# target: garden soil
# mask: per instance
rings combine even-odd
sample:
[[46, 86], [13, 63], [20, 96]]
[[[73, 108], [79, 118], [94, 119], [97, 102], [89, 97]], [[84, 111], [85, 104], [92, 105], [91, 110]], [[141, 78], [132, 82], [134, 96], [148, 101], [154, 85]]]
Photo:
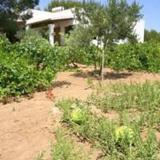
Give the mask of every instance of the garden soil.
[[[62, 72], [58, 74], [56, 80], [52, 89], [52, 100], [48, 96], [46, 92], [35, 93], [31, 99], [23, 98], [20, 99], [20, 102], [12, 102], [5, 105], [0, 103], [0, 160], [33, 160], [42, 153], [44, 154], [46, 159], [50, 160], [50, 152], [52, 144], [55, 142], [55, 132], [60, 124], [61, 113], [54, 105], [58, 100], [66, 98], [72, 98], [85, 99], [91, 94], [92, 90], [87, 83], [89, 77], [92, 78], [95, 83], [99, 81], [93, 76], [90, 72], [92, 68], [81, 66], [81, 72]], [[127, 72], [128, 71], [120, 72], [115, 72], [109, 69], [105, 69], [106, 73], [104, 83], [109, 85], [111, 83], [124, 82], [128, 83], [133, 82], [144, 82], [145, 80], [158, 81], [160, 80], [160, 74], [139, 73]]]

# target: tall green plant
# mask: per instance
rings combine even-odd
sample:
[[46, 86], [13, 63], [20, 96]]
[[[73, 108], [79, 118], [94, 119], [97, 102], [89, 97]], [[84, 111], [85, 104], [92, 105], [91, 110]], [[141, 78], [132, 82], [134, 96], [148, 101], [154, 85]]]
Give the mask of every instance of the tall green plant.
[[37, 69], [43, 69], [47, 67], [50, 67], [56, 72], [62, 68], [63, 68], [66, 63], [67, 63], [66, 60], [65, 50], [64, 49], [57, 46], [53, 47], [52, 47], [46, 39], [42, 38], [42, 36], [37, 32], [30, 30], [29, 31], [25, 33], [20, 42], [14, 45], [15, 52], [21, 56], [25, 56], [27, 57], [36, 65]]
[[33, 34], [29, 35], [25, 35], [23, 39], [15, 44], [14, 45], [10, 44], [8, 40], [4, 36], [0, 36], [0, 85], [0, 101], [7, 101], [11, 98], [23, 95], [27, 95], [34, 92], [46, 89], [52, 85], [52, 82], [55, 77], [55, 75], [59, 70], [63, 68], [66, 63], [65, 54], [63, 48], [56, 47], [52, 47], [47, 41], [38, 35]]
[[2, 51], [6, 52], [7, 50], [7, 52], [11, 49], [11, 45], [9, 41], [6, 36], [7, 35], [1, 34], [0, 35], [0, 51]]
[[117, 70], [127, 69], [130, 70], [142, 70], [152, 72], [159, 72], [160, 70], [160, 44], [156, 43], [153, 43], [149, 42], [151, 43], [137, 44], [126, 44], [115, 46], [114, 48], [107, 58], [109, 66]]
[[105, 59], [105, 50], [109, 50], [110, 46], [121, 40], [127, 39], [131, 41], [136, 40], [136, 36], [133, 32], [133, 29], [136, 23], [142, 16], [140, 13], [141, 6], [138, 3], [134, 2], [132, 4], [128, 4], [127, 1], [121, 0], [108, 0], [106, 5], [102, 5], [98, 3], [94, 2], [89, 3], [85, 3], [84, 2], [83, 9], [77, 9], [76, 11], [77, 17], [81, 31], [85, 30], [85, 36], [81, 36], [79, 40], [80, 43], [85, 41], [86, 39], [91, 41], [86, 44], [90, 46], [90, 43], [95, 37], [97, 41], [97, 46], [100, 46], [102, 50], [101, 53], [101, 58], [100, 71], [102, 79], [103, 79], [103, 70]]
[[24, 95], [26, 95], [36, 91], [37, 90], [42, 90], [50, 86], [55, 74], [50, 68], [46, 68], [43, 70], [38, 71], [34, 65], [32, 64], [30, 64], [29, 60], [23, 57], [18, 57], [16, 53], [8, 53], [10, 54], [0, 52], [0, 71], [1, 69], [0, 76], [0, 100], [2, 100], [2, 101], [9, 98]]

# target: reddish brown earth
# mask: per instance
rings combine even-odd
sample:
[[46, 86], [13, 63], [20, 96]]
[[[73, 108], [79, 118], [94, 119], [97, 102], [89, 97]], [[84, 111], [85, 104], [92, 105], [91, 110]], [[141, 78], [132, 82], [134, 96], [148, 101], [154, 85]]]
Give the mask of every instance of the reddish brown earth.
[[[72, 98], [70, 97], [85, 99], [92, 91], [87, 84], [87, 77], [91, 76], [87, 71], [92, 69], [83, 67], [83, 73], [65, 72], [59, 73], [57, 77], [56, 82], [53, 88], [53, 93], [55, 97], [54, 102], [48, 99], [45, 92], [36, 93], [32, 99], [21, 99], [21, 102], [13, 102], [6, 105], [0, 104], [0, 160], [33, 160], [36, 156], [38, 154], [43, 151], [46, 151], [45, 155], [49, 160], [49, 154], [51, 143], [54, 143], [55, 139], [54, 137], [54, 133], [58, 127], [61, 114], [59, 110], [54, 106], [55, 101], [64, 98]], [[127, 72], [119, 73], [112, 72], [111, 70], [107, 69], [107, 72], [104, 83], [117, 82], [143, 82], [146, 80], [160, 80], [160, 74], [136, 73]], [[112, 120], [112, 115], [110, 115]]]

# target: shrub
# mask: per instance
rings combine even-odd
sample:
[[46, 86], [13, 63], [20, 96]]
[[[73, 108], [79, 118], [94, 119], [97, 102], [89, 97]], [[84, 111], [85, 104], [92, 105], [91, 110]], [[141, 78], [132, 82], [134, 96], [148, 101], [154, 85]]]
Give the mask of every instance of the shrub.
[[111, 53], [110, 51], [110, 53], [107, 60], [110, 67], [117, 70], [127, 69], [130, 70], [142, 70], [152, 72], [159, 72], [160, 70], [160, 44], [155, 43], [146, 43], [142, 44], [126, 44], [115, 46], [115, 47]]
[[40, 90], [45, 88], [49, 86], [51, 83], [53, 79], [55, 74], [50, 68], [46, 68], [43, 70], [37, 70], [34, 65], [29, 63], [29, 62], [26, 58], [22, 57], [18, 57], [16, 53], [10, 53], [8, 54], [0, 52], [0, 71], [1, 69], [0, 76], [0, 85], [1, 83], [0, 90], [0, 95], [1, 99], [7, 98], [8, 97], [24, 95], [29, 94], [35, 91], [36, 90]]
[[42, 36], [37, 33], [38, 32], [28, 31], [23, 37], [20, 42], [14, 45], [15, 53], [16, 51], [19, 55], [28, 57], [37, 67], [37, 69], [39, 69], [44, 68], [49, 66], [50, 67], [54, 70], [56, 71], [62, 68], [65, 64], [66, 63], [64, 49], [61, 48], [56, 46], [57, 47], [52, 47], [47, 40], [41, 37]]
[[46, 39], [42, 38], [39, 34], [35, 32], [30, 31], [23, 34], [21, 41], [15, 44], [11, 44], [8, 40], [4, 35], [0, 35], [0, 71], [1, 69], [0, 76], [0, 100], [9, 99], [7, 98], [12, 97], [19, 96], [29, 94], [35, 91], [40, 90], [47, 89], [51, 85], [56, 73], [61, 69], [63, 69], [66, 63], [66, 57], [64, 48], [57, 47], [52, 47]]
[[0, 35], [0, 51], [5, 51], [5, 52], [10, 50], [11, 46], [10, 42], [9, 41], [6, 37], [5, 35], [1, 34]]

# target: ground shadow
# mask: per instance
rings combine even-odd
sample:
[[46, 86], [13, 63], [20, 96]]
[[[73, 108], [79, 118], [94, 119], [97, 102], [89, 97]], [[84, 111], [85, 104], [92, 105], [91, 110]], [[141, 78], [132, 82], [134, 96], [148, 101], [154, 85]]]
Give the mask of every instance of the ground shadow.
[[104, 79], [114, 80], [119, 79], [124, 79], [130, 77], [128, 76], [132, 76], [132, 73], [126, 72], [106, 72], [104, 75]]
[[[104, 72], [104, 80], [108, 80], [106, 79], [111, 80], [124, 79], [130, 77], [128, 76], [132, 76], [132, 73], [130, 72], [119, 72], [113, 71], [111, 72]], [[98, 72], [92, 71], [84, 72], [80, 71], [82, 72], [77, 72], [72, 74], [72, 76], [82, 78], [90, 78], [88, 77], [98, 80], [100, 79], [99, 73], [98, 75]]]
[[53, 84], [53, 88], [62, 88], [64, 86], [70, 86], [72, 84], [70, 82], [66, 81], [55, 81]]

